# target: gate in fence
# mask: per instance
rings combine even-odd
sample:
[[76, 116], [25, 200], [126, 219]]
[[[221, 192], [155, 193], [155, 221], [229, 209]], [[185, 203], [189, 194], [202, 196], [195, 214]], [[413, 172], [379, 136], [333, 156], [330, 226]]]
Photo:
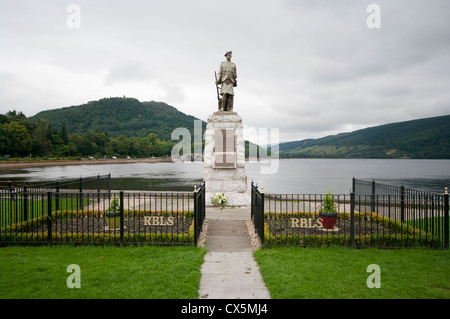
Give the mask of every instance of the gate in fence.
[[252, 207], [252, 219], [263, 246], [327, 246], [332, 245], [354, 247], [378, 247], [383, 248], [410, 247], [449, 248], [449, 194], [423, 194], [419, 193], [391, 194], [335, 194], [266, 194], [252, 183], [251, 189]]

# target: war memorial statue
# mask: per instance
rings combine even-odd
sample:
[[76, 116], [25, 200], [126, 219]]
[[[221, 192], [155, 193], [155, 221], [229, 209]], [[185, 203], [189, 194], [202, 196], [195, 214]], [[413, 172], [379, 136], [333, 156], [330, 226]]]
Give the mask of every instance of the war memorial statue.
[[[232, 51], [228, 51], [225, 53], [226, 61], [222, 62], [219, 67], [218, 77], [216, 73], [216, 83], [219, 111], [233, 111], [233, 104], [234, 92], [233, 88], [237, 86], [237, 77], [236, 66], [231, 60], [232, 55]], [[219, 90], [218, 85], [221, 84], [220, 90], [220, 94], [222, 98], [219, 97]]]
[[[233, 104], [234, 92], [233, 88], [237, 86], [237, 80], [236, 65], [231, 62], [232, 51], [228, 51], [225, 55], [227, 60], [221, 63], [218, 74], [216, 72], [216, 87], [218, 102], [218, 110], [208, 117], [205, 134], [204, 163], [204, 177], [206, 188], [206, 197], [211, 198], [218, 193], [224, 193], [228, 199], [226, 206], [250, 206], [250, 194], [248, 190], [247, 179], [245, 171], [245, 141], [243, 137], [243, 131], [242, 118], [233, 109]], [[213, 205], [207, 200], [207, 205]], [[219, 95], [219, 85], [221, 86]]]

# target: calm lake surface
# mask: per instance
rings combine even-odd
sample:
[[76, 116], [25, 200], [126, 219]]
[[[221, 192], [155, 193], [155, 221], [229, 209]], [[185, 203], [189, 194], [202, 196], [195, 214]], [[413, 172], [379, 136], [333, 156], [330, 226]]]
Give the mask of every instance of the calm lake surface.
[[[382, 183], [387, 183], [439, 193], [443, 193], [445, 186], [450, 187], [450, 160], [405, 160], [363, 159], [283, 159], [278, 161], [278, 168], [275, 174], [262, 174], [263, 167], [268, 167], [268, 164], [250, 162], [246, 164], [246, 170], [249, 186], [252, 180], [260, 186], [264, 187], [264, 192], [281, 193], [308, 193], [315, 194], [328, 192], [348, 194], [352, 186], [352, 178], [375, 180]], [[18, 184], [32, 182], [48, 181], [67, 178], [87, 177], [111, 174], [113, 188], [127, 190], [190, 191], [202, 181], [203, 171], [203, 163], [145, 163], [55, 166], [31, 168], [0, 172], [0, 180], [13, 180]]]

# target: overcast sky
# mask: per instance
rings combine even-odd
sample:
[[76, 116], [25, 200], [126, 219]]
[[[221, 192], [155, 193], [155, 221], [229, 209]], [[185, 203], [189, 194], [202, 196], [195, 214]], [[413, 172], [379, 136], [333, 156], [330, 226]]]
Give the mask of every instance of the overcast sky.
[[[126, 0], [65, 1], [59, 0], [0, 0], [0, 114], [16, 109], [29, 117], [43, 110], [72, 106], [107, 97], [128, 96], [143, 101], [163, 101], [183, 112], [204, 120], [218, 108], [214, 76], [228, 49], [233, 51], [232, 61], [237, 64], [238, 86], [235, 90], [234, 110], [242, 117], [247, 139], [257, 142], [254, 132], [259, 129], [278, 128], [281, 141], [315, 138], [387, 123], [450, 114], [450, 0], [413, 1], [409, 0], [370, 1], [354, 0], [341, 1], [299, 0], [166, 0], [162, 1]], [[376, 12], [370, 4], [376, 4], [380, 10], [379, 20]]]

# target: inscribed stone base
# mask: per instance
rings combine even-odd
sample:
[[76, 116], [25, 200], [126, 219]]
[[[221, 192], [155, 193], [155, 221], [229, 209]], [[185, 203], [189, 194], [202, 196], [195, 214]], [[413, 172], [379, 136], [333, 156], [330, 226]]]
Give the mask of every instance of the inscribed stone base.
[[[204, 165], [204, 177], [206, 189], [206, 205], [212, 205], [211, 198], [218, 192], [225, 192], [228, 199], [227, 206], [250, 206], [250, 195], [248, 190], [247, 181], [245, 170], [245, 142], [243, 136], [242, 118], [235, 112], [223, 112], [219, 111], [214, 113], [208, 117], [208, 122], [206, 127], [205, 136]], [[220, 132], [229, 132], [224, 135], [224, 140], [220, 139]], [[230, 132], [234, 132], [231, 137], [227, 134]]]

